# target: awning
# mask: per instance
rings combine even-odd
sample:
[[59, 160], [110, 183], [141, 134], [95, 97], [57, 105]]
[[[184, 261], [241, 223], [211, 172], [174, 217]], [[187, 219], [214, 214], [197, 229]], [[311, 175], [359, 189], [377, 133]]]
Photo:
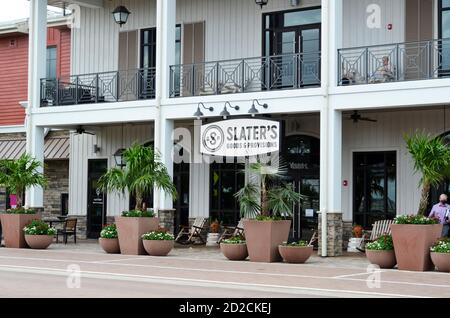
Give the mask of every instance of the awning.
[[[69, 159], [70, 151], [70, 141], [68, 137], [57, 137], [55, 138], [49, 138], [45, 140], [44, 156], [46, 160]], [[10, 140], [0, 140], [0, 159], [18, 159], [26, 150], [26, 139], [12, 139]]]

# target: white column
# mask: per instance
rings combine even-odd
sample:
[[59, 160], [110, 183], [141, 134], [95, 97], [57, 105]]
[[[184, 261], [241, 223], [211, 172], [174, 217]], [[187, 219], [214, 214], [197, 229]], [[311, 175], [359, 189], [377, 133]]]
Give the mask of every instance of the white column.
[[338, 68], [337, 53], [337, 49], [341, 47], [342, 39], [342, 0], [322, 0], [322, 67], [321, 74], [322, 86], [325, 91], [325, 102], [320, 115], [320, 132], [321, 145], [320, 150], [321, 154], [320, 187], [321, 237], [321, 248], [320, 255], [325, 257], [327, 254], [327, 213], [341, 212], [341, 178], [342, 118], [342, 114], [333, 110], [330, 104], [329, 90], [337, 85], [337, 74]]
[[[173, 143], [174, 121], [165, 119], [160, 122], [160, 131], [162, 139], [160, 144], [158, 150], [161, 156], [161, 160], [166, 167], [169, 174], [173, 180], [173, 168], [174, 164], [173, 159]], [[154, 202], [154, 206], [155, 210], [166, 209], [171, 209], [173, 206], [173, 200], [171, 196], [167, 194], [160, 190], [155, 189]]]
[[[28, 103], [25, 122], [27, 131], [27, 143], [26, 152], [43, 163], [44, 161], [44, 128], [33, 125], [33, 111], [40, 107], [40, 80], [46, 77], [46, 55], [47, 33], [47, 0], [30, 0], [30, 7], [29, 32], [29, 55], [28, 78]], [[29, 207], [38, 208], [43, 208], [43, 191], [41, 187], [34, 187], [26, 191], [26, 200], [25, 205]]]
[[[157, 0], [157, 32], [156, 77], [156, 107], [157, 109], [155, 121], [155, 140], [155, 149], [160, 152], [162, 159], [168, 170], [171, 176], [173, 176], [173, 163], [172, 152], [173, 144], [172, 137], [174, 124], [173, 121], [165, 119], [161, 110], [161, 103], [163, 99], [168, 98], [169, 94], [169, 90], [170, 74], [169, 67], [175, 63], [175, 40], [176, 18], [176, 0]], [[155, 189], [154, 194], [154, 207], [156, 210], [161, 209], [167, 209], [173, 206], [172, 199], [167, 197], [164, 193]]]

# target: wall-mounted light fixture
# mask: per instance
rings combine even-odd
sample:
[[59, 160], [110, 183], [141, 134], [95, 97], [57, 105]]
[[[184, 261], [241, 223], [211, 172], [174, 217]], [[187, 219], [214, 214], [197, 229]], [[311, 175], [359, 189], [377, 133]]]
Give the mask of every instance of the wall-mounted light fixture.
[[215, 111], [213, 107], [206, 107], [201, 101], [198, 105], [197, 111], [195, 112], [193, 116], [197, 118], [197, 120], [200, 120], [204, 115], [200, 108], [201, 105], [204, 109], [211, 111], [209, 112], [211, 112]]
[[225, 104], [223, 111], [220, 114], [221, 118], [222, 116], [225, 121], [230, 115], [231, 115], [228, 110], [227, 107], [228, 105], [231, 108], [235, 109], [237, 112], [240, 108], [240, 107], [236, 105], [237, 106], [232, 106], [228, 100]]
[[259, 4], [262, 10], [263, 6], [267, 5], [268, 4], [268, 0], [255, 0], [255, 2], [258, 6]]
[[93, 149], [93, 151], [95, 154], [100, 152], [101, 150], [101, 148], [96, 144], [94, 144]]
[[263, 109], [267, 109], [268, 108], [268, 104], [264, 103], [265, 104], [261, 104], [257, 99], [253, 100], [252, 106], [249, 111], [248, 113], [253, 117], [260, 113], [256, 107], [259, 106], [265, 108]]

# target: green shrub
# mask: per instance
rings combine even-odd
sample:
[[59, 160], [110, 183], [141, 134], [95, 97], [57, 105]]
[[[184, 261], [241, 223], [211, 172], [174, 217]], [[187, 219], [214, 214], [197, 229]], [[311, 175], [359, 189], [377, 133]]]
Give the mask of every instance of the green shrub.
[[246, 244], [245, 238], [241, 236], [234, 236], [228, 239], [223, 240], [222, 243], [227, 244]]
[[426, 217], [422, 215], [402, 215], [397, 217], [396, 217], [394, 221], [395, 224], [402, 224], [423, 225], [427, 225], [438, 224], [439, 222], [438, 220], [431, 218]]
[[155, 231], [147, 233], [141, 236], [143, 240], [152, 241], [169, 241], [174, 240], [174, 236], [172, 234], [162, 231]]
[[383, 235], [373, 242], [369, 243], [366, 244], [366, 250], [388, 251], [394, 250], [393, 240], [391, 235]]
[[26, 215], [36, 214], [36, 211], [31, 209], [26, 209], [22, 207], [20, 208], [14, 209], [10, 209], [5, 212], [8, 214], [28, 214]]
[[154, 211], [144, 211], [136, 210], [132, 210], [130, 211], [124, 211], [122, 214], [123, 217], [155, 217], [155, 215]]
[[305, 241], [296, 241], [298, 242], [287, 243], [287, 242], [283, 244], [283, 246], [294, 247], [310, 247], [309, 242]]
[[118, 235], [117, 228], [115, 224], [110, 224], [112, 225], [108, 225], [104, 226], [100, 234], [100, 237], [106, 239], [113, 239], [118, 238]]
[[57, 231], [55, 228], [51, 227], [46, 223], [41, 220], [33, 220], [32, 222], [23, 229], [26, 235], [55, 235]]
[[450, 253], [450, 240], [449, 238], [445, 238], [436, 242], [431, 248], [431, 252], [440, 253]]
[[283, 220], [283, 218], [278, 216], [270, 216], [258, 215], [256, 218], [257, 221], [265, 221], [263, 222], [272, 221], [278, 221]]

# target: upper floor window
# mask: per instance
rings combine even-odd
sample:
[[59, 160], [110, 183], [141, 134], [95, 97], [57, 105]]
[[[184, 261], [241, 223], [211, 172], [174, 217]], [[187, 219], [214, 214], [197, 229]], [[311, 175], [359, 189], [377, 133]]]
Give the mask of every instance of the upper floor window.
[[47, 76], [46, 77], [50, 79], [53, 79], [57, 77], [57, 48], [55, 47], [49, 47], [47, 48], [46, 67], [46, 72]]

